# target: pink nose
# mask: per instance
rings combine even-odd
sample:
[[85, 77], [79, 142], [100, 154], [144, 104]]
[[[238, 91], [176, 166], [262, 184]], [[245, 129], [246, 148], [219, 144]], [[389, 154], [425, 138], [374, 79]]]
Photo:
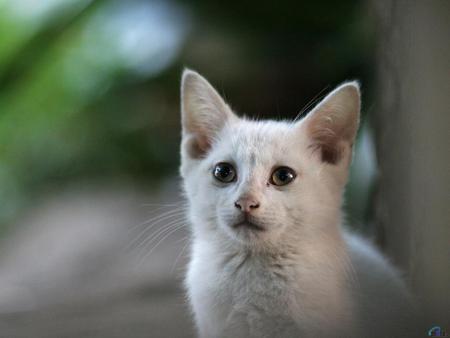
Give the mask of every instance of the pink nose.
[[256, 200], [252, 198], [246, 197], [238, 199], [235, 203], [234, 202], [235, 207], [244, 212], [246, 212], [248, 213], [260, 207], [260, 203]]

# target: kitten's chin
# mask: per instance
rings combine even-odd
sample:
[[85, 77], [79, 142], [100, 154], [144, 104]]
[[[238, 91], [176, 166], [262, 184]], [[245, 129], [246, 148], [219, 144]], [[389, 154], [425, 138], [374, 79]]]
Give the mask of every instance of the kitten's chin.
[[260, 222], [253, 218], [243, 218], [241, 219], [227, 222], [227, 224], [221, 224], [224, 226], [225, 230], [232, 238], [237, 240], [242, 243], [247, 244], [253, 244], [256, 242], [264, 241], [268, 235], [269, 231], [268, 227]]

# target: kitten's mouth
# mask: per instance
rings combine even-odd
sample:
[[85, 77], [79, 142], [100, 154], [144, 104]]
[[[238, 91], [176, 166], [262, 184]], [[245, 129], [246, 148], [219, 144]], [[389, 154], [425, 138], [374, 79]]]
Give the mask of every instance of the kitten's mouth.
[[263, 231], [267, 230], [263, 227], [257, 224], [252, 222], [247, 219], [244, 219], [244, 220], [233, 225], [233, 228], [247, 228], [251, 230], [259, 231]]

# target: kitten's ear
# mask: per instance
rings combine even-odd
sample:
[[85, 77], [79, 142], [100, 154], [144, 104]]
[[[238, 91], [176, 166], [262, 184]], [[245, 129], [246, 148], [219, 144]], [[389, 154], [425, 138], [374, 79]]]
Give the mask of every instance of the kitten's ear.
[[211, 86], [207, 80], [197, 73], [187, 69], [183, 71], [181, 87], [181, 106], [182, 118], [183, 140], [183, 151], [187, 151], [188, 155], [193, 158], [199, 158], [205, 154], [210, 148], [215, 137], [225, 125], [227, 123], [237, 118], [215, 89]]
[[358, 82], [354, 81], [342, 84], [324, 98], [305, 118], [301, 123], [311, 143], [310, 145], [315, 151], [319, 151], [320, 157], [323, 162], [330, 164], [336, 164], [340, 162], [346, 150], [352, 147], [359, 126], [360, 104], [360, 91]]

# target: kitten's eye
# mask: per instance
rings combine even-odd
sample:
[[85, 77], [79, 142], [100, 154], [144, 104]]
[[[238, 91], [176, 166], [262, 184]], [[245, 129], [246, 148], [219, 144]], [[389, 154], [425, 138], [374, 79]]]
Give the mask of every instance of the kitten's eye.
[[279, 167], [273, 172], [269, 183], [273, 184], [277, 186], [282, 186], [287, 184], [291, 182], [295, 179], [296, 175], [296, 173], [291, 168], [285, 167]]
[[231, 164], [222, 162], [217, 164], [216, 164], [213, 170], [213, 174], [216, 179], [220, 181], [225, 183], [229, 183], [233, 181], [236, 177], [236, 172], [234, 168]]

